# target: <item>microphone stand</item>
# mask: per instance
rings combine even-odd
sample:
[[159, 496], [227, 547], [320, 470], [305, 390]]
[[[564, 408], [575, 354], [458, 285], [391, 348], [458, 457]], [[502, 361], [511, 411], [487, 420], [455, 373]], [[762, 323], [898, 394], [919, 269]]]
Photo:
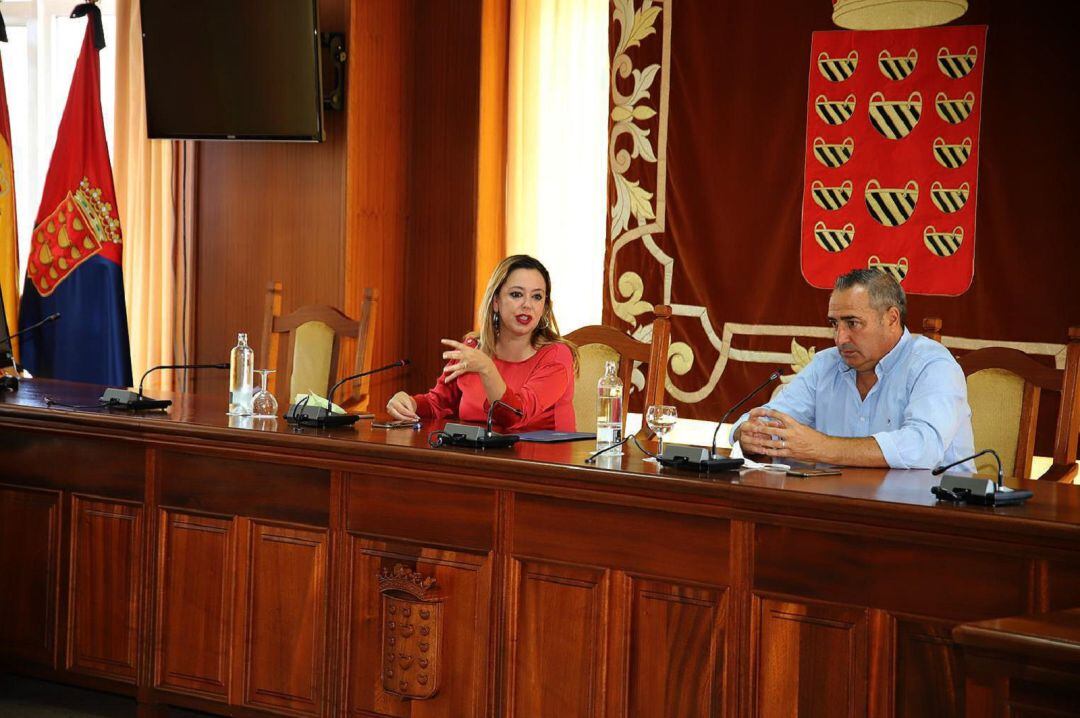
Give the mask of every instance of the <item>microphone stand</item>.
[[940, 501], [992, 506], [1020, 505], [1033, 496], [1032, 491], [1012, 489], [1004, 485], [1003, 466], [999, 455], [992, 449], [985, 449], [944, 466], [939, 466], [930, 471], [933, 476], [939, 476], [948, 469], [987, 454], [993, 455], [998, 466], [996, 486], [993, 480], [964, 475], [946, 474], [937, 486], [931, 487], [931, 493]]
[[229, 363], [206, 363], [202, 364], [179, 364], [157, 365], [145, 371], [140, 380], [137, 393], [124, 389], [106, 388], [99, 401], [107, 407], [130, 411], [153, 410], [162, 410], [167, 408], [172, 404], [172, 400], [161, 400], [148, 398], [143, 395], [143, 388], [146, 377], [153, 372], [165, 369], [229, 369]]
[[384, 366], [345, 377], [332, 386], [327, 393], [327, 406], [323, 409], [316, 410], [314, 415], [308, 413], [308, 405], [309, 397], [305, 397], [299, 402], [291, 406], [284, 415], [287, 422], [298, 427], [327, 428], [338, 428], [352, 425], [362, 417], [356, 414], [332, 414], [332, 399], [335, 391], [341, 386], [347, 382], [394, 368], [410, 365], [410, 359], [401, 359], [390, 364]]
[[782, 371], [777, 368], [767, 379], [725, 412], [714, 431], [711, 447], [708, 451], [702, 447], [673, 444], [665, 444], [664, 451], [656, 460], [665, 468], [702, 473], [739, 469], [743, 464], [744, 460], [717, 456], [716, 445], [718, 433], [722, 425], [733, 412], [742, 406], [758, 393], [780, 377]]
[[518, 442], [520, 437], [516, 435], [505, 435], [496, 433], [492, 431], [494, 409], [498, 406], [502, 406], [519, 417], [523, 417], [522, 411], [500, 400], [495, 400], [488, 409], [486, 427], [454, 423], [447, 423], [442, 430], [434, 433], [428, 443], [434, 446], [459, 446], [471, 448], [509, 448]]
[[19, 385], [19, 373], [21, 368], [15, 360], [14, 352], [11, 346], [11, 340], [28, 333], [44, 325], [59, 319], [61, 315], [58, 311], [33, 324], [12, 334], [7, 334], [6, 323], [3, 327], [4, 333], [8, 335], [2, 342], [7, 346], [3, 353], [3, 363], [10, 361], [15, 374], [10, 375], [4, 374], [0, 375], [0, 390], [18, 391]]

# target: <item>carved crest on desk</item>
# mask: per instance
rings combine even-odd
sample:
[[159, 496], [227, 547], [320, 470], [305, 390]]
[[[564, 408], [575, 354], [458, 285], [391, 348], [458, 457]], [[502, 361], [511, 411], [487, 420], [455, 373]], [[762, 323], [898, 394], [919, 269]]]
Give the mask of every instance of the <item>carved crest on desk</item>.
[[434, 595], [436, 580], [432, 577], [425, 577], [402, 564], [396, 564], [392, 570], [384, 568], [378, 579], [382, 598], [382, 684], [385, 691], [406, 699], [430, 699], [436, 694], [438, 687], [438, 666], [442, 613], [441, 597]]

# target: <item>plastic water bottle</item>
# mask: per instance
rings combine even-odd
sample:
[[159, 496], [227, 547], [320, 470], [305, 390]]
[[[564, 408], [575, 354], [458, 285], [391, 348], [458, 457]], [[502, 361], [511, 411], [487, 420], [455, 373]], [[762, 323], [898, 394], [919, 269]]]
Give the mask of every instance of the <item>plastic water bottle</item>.
[[[623, 397], [623, 384], [617, 374], [617, 366], [615, 361], [607, 361], [605, 369], [605, 373], [598, 382], [597, 393], [597, 451], [619, 443], [623, 438], [622, 405]], [[622, 446], [607, 452], [605, 455], [622, 455]]]
[[237, 346], [232, 349], [230, 355], [230, 380], [229, 407], [228, 414], [234, 416], [246, 416], [252, 414], [254, 352], [248, 344], [246, 333], [239, 333]]

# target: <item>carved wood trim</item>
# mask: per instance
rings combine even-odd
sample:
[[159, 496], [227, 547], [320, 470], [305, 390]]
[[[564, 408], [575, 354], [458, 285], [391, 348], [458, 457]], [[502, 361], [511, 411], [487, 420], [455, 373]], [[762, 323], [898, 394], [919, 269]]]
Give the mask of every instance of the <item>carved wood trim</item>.
[[384, 691], [408, 700], [425, 700], [433, 698], [438, 691], [440, 638], [442, 633], [442, 597], [436, 594], [436, 579], [414, 571], [399, 562], [391, 569], [384, 568], [378, 579], [381, 594], [382, 652], [382, 686]]

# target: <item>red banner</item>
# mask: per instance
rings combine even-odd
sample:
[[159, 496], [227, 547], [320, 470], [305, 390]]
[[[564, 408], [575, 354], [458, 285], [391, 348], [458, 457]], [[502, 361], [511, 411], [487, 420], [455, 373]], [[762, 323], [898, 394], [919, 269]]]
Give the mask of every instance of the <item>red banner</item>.
[[973, 278], [979, 143], [987, 27], [983, 25], [875, 32], [814, 32], [809, 85], [801, 242], [801, 261], [804, 278], [814, 287], [831, 288], [837, 275], [854, 268], [875, 267], [893, 274], [910, 294], [960, 295], [970, 287]]

